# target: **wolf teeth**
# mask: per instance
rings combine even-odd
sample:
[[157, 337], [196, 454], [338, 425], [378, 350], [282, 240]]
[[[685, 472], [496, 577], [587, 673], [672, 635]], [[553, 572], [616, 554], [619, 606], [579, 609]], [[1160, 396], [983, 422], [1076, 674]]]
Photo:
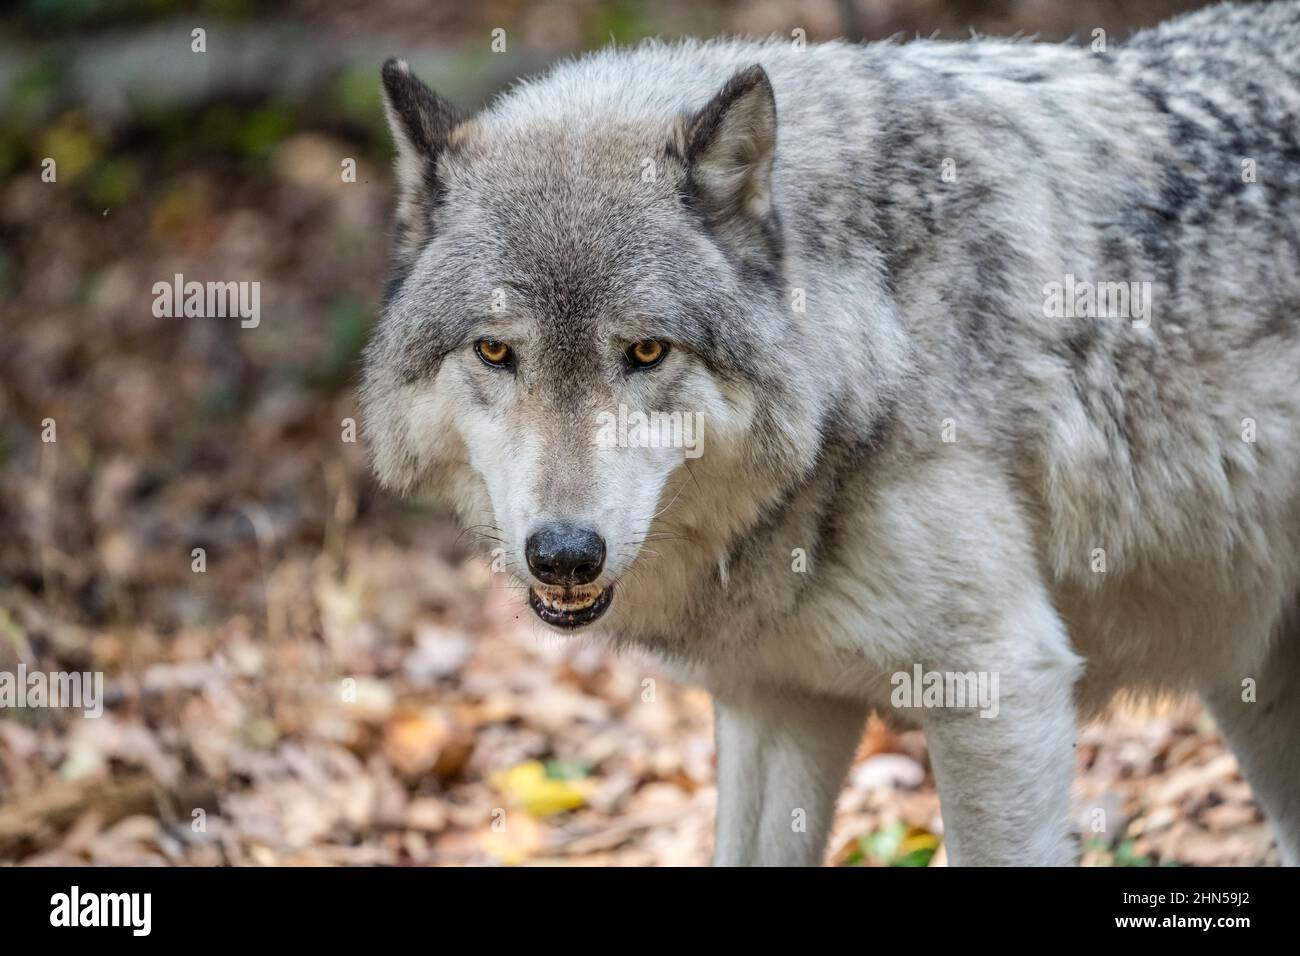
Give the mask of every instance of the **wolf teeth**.
[[578, 602], [556, 602], [554, 606], [561, 610], [570, 611], [582, 610], [590, 606], [595, 603], [595, 597], [589, 600]]
[[593, 605], [599, 597], [599, 592], [587, 597], [576, 597], [566, 599], [560, 596], [555, 596], [545, 591], [537, 591], [538, 595], [544, 606], [561, 611], [576, 611], [585, 609]]

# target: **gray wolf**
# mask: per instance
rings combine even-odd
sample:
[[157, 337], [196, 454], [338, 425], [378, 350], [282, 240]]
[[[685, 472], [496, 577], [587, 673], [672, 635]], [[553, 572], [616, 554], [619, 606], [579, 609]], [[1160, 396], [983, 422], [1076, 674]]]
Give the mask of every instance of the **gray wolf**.
[[[1120, 693], [1198, 692], [1210, 708], [1274, 827], [1284, 863], [1300, 863], [1300, 121], [1300, 2], [1215, 6], [1115, 43], [1080, 46], [1004, 40], [806, 45], [781, 40], [651, 43], [566, 61], [469, 117], [431, 91], [399, 60], [384, 65], [383, 89], [396, 152], [398, 199], [390, 281], [361, 387], [376, 475], [397, 492], [432, 491], [481, 534], [548, 627], [650, 651], [714, 695], [719, 773], [717, 864], [819, 864], [836, 798], [869, 710], [927, 732], [952, 864], [1069, 864], [1076, 850], [1069, 822], [1075, 727]], [[698, 457], [669, 441], [599, 440], [604, 423], [650, 413], [702, 421]]]

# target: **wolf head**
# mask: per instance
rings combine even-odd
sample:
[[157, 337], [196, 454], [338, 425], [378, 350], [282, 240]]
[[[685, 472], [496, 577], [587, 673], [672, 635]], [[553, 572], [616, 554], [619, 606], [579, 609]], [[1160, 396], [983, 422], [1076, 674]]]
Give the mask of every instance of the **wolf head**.
[[778, 125], [774, 90], [761, 66], [740, 70], [720, 89], [701, 91], [702, 107], [659, 115], [520, 115], [496, 109], [469, 118], [427, 88], [401, 61], [389, 60], [382, 72], [386, 110], [397, 153], [397, 210], [391, 274], [381, 321], [366, 353], [363, 398], [368, 443], [380, 481], [397, 491], [432, 490], [488, 542], [504, 568], [529, 587], [529, 603], [542, 621], [563, 629], [590, 624], [613, 605], [614, 586], [634, 566], [648, 537], [671, 534], [682, 547], [714, 548], [812, 465], [818, 424], [808, 402], [791, 388], [790, 363], [800, 347], [790, 328], [780, 223], [771, 187]]

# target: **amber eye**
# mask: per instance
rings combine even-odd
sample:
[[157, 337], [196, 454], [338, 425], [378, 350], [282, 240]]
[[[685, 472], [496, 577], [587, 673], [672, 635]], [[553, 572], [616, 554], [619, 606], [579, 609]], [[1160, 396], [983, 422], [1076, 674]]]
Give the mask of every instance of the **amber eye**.
[[627, 352], [627, 358], [630, 365], [637, 369], [646, 369], [658, 364], [668, 352], [668, 343], [656, 340], [642, 340], [631, 345]]
[[496, 367], [505, 367], [510, 364], [512, 356], [512, 350], [507, 344], [493, 340], [482, 339], [476, 342], [474, 348], [479, 357], [487, 364]]

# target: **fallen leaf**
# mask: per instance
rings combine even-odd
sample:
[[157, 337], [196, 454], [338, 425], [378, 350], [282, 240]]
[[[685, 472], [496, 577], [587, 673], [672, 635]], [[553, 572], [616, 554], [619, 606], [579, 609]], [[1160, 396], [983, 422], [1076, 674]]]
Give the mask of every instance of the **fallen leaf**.
[[582, 807], [595, 789], [593, 781], [581, 779], [557, 779], [548, 777], [545, 765], [538, 761], [527, 761], [509, 769], [492, 774], [489, 779], [495, 789], [536, 816], [543, 817]]

